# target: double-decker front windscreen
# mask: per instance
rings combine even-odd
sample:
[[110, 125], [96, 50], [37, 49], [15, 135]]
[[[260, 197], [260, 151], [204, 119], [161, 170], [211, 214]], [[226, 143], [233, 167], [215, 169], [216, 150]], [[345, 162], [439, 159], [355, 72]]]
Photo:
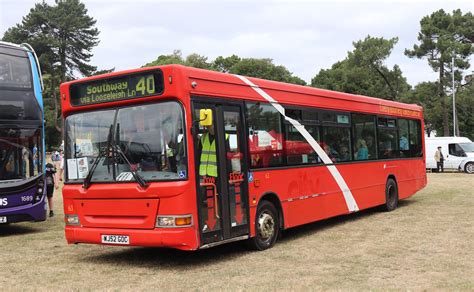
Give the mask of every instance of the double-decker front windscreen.
[[37, 175], [42, 172], [41, 127], [24, 128], [20, 127], [3, 125], [4, 126], [0, 126], [0, 183], [4, 183], [8, 181], [26, 179]]
[[93, 104], [105, 103], [122, 100], [138, 98], [162, 94], [164, 84], [161, 70], [152, 70], [154, 71], [143, 72], [122, 76], [107, 78], [81, 83], [72, 84], [70, 88], [70, 101], [72, 106], [83, 106]]
[[32, 80], [29, 59], [25, 57], [15, 56], [4, 54], [0, 54], [0, 87], [28, 89], [32, 87]]
[[[66, 118], [65, 122], [66, 148], [66, 158], [65, 165], [68, 182], [82, 181], [86, 177], [95, 161], [99, 159], [97, 166], [92, 175], [91, 182], [112, 182], [116, 181], [129, 182], [135, 180], [131, 171], [136, 171], [145, 181], [160, 181], [185, 179], [187, 175], [186, 148], [184, 136], [184, 120], [182, 107], [179, 103], [170, 101], [119, 108], [77, 113]], [[124, 157], [119, 152], [124, 153]]]

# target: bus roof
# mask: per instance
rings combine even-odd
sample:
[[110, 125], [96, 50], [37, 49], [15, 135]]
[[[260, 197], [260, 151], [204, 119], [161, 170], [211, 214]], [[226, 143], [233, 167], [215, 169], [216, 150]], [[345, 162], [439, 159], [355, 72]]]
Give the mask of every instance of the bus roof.
[[[347, 100], [353, 102], [355, 101], [365, 103], [408, 109], [418, 111], [422, 111], [422, 107], [415, 104], [408, 104], [377, 98], [329, 90], [313, 87], [293, 84], [250, 77], [247, 78], [262, 89], [267, 89], [312, 96], [317, 97], [325, 97], [335, 99]], [[232, 74], [218, 72], [178, 65], [188, 72], [188, 76], [191, 78], [221, 82], [234, 84], [243, 85], [241, 80], [237, 78]], [[294, 98], [289, 96], [286, 100], [284, 96], [278, 100], [282, 103], [293, 103], [295, 102]]]
[[30, 45], [26, 44], [21, 44], [21, 45], [8, 42], [0, 41], [0, 52], [2, 52], [2, 50], [14, 50], [26, 52], [32, 52]]
[[[95, 80], [120, 76], [157, 69], [163, 70], [165, 80], [169, 74], [173, 75], [173, 79], [177, 79], [181, 78], [184, 83], [195, 81], [199, 85], [194, 88], [188, 87], [192, 95], [217, 96], [239, 97], [246, 99], [261, 99], [250, 87], [233, 74], [225, 73], [172, 64], [173, 65], [169, 65], [141, 68], [114, 72], [80, 79], [64, 83], [62, 87], [68, 88], [72, 84], [80, 83]], [[411, 112], [418, 112], [417, 117], [421, 118], [422, 107], [415, 104], [408, 104], [377, 98], [322, 89], [306, 86], [292, 84], [256, 78], [248, 77], [252, 82], [262, 89], [274, 92], [279, 92], [278, 97], [278, 102], [285, 104], [294, 104], [304, 106], [316, 106], [314, 97], [322, 97], [329, 100], [336, 100], [345, 103], [376, 106], [388, 115], [402, 115], [396, 110], [407, 110]], [[210, 86], [210, 84], [218, 84], [222, 86]]]

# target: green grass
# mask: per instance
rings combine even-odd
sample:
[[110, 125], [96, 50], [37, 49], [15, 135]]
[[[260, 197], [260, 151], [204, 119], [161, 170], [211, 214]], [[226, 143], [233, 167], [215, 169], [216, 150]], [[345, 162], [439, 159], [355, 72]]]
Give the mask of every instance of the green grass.
[[272, 249], [262, 252], [249, 252], [240, 242], [196, 252], [185, 252], [158, 248], [114, 247], [91, 245], [67, 245], [64, 238], [61, 200], [60, 196], [56, 195], [56, 216], [43, 223], [21, 223], [0, 227], [0, 287], [4, 290], [150, 290], [321, 290], [385, 290], [389, 289], [406, 290], [474, 290], [474, 221], [472, 216], [474, 209], [474, 176], [454, 173], [428, 174], [429, 185], [413, 197], [400, 203], [399, 208], [393, 212], [387, 213], [374, 209], [323, 221], [288, 230]]

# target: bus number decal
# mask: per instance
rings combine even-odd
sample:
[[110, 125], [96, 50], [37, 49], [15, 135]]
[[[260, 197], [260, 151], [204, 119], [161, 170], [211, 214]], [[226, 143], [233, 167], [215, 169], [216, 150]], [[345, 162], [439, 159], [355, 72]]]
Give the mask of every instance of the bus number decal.
[[136, 86], [136, 90], [137, 92], [141, 92], [142, 95], [149, 94], [154, 94], [155, 92], [155, 88], [154, 77], [155, 76], [151, 75], [147, 77], [141, 77], [138, 82]]

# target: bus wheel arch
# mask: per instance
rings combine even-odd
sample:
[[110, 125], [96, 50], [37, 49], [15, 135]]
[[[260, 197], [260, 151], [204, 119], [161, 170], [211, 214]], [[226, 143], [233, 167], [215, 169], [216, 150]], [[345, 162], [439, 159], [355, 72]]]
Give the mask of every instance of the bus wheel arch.
[[284, 215], [282, 206], [281, 202], [279, 198], [275, 193], [271, 192], [267, 192], [263, 194], [259, 200], [258, 207], [264, 200], [271, 202], [275, 207], [279, 215], [280, 230], [283, 230], [285, 225], [284, 224]]
[[388, 212], [395, 210], [398, 206], [399, 196], [398, 188], [398, 184], [395, 175], [391, 174], [390, 174], [387, 179], [386, 183], [385, 192], [385, 199], [384, 210]]
[[255, 217], [255, 236], [249, 239], [248, 243], [251, 248], [255, 250], [264, 250], [272, 247], [275, 243], [279, 235], [283, 225], [283, 215], [280, 201], [275, 193], [266, 193], [261, 197], [257, 206], [257, 209]]

